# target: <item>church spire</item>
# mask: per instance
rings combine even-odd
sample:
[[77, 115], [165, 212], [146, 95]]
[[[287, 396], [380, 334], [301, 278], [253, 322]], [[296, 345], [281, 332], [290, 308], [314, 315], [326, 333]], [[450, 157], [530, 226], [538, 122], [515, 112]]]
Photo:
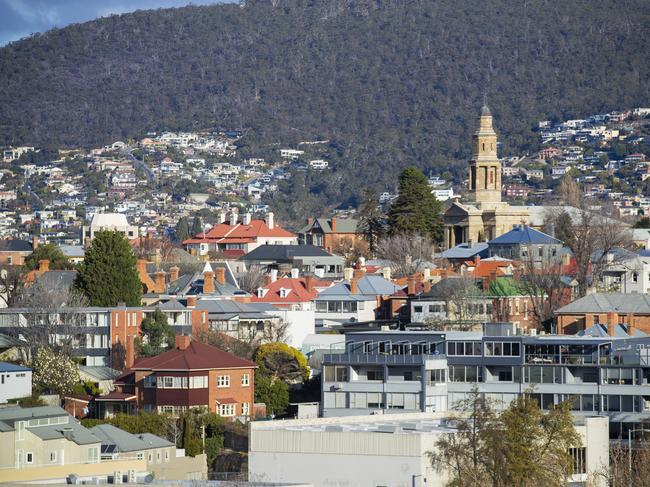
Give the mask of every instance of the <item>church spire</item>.
[[497, 156], [497, 135], [493, 127], [493, 118], [490, 110], [485, 103], [481, 108], [478, 127], [473, 137], [473, 156], [469, 163], [470, 175], [469, 173], [470, 189], [474, 195], [475, 203], [495, 203], [501, 201], [501, 165]]

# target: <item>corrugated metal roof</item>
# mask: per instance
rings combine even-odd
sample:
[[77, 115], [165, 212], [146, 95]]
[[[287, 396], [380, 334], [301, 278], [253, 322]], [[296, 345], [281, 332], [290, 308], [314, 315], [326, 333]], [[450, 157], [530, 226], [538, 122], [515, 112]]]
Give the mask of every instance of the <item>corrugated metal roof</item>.
[[590, 313], [605, 313], [610, 312], [623, 313], [650, 314], [650, 296], [643, 294], [600, 293], [594, 293], [583, 297], [557, 310], [555, 314]]

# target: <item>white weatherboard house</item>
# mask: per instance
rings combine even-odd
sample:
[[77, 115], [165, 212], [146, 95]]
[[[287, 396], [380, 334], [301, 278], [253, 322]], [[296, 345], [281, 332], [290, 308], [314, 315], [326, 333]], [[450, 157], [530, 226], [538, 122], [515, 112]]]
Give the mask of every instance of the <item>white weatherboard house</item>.
[[32, 392], [32, 371], [28, 368], [4, 362], [0, 362], [0, 403], [7, 403], [8, 399], [21, 398], [31, 396]]

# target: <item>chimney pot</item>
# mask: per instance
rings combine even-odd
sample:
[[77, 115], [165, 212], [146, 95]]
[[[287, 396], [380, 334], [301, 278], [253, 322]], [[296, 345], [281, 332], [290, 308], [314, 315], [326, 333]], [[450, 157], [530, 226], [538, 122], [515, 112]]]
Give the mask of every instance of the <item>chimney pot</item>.
[[266, 223], [269, 229], [273, 229], [274, 227], [274, 216], [273, 212], [268, 212], [267, 215], [266, 219]]
[[217, 281], [220, 285], [224, 285], [226, 283], [225, 274], [225, 269], [222, 267], [217, 267], [215, 271], [216, 273], [216, 277]]
[[48, 259], [41, 259], [43, 260], [39, 260], [39, 271], [42, 272], [48, 272], [49, 270], [49, 265], [50, 263]]
[[188, 296], [186, 302], [186, 307], [189, 308], [194, 308], [196, 307], [196, 303], [197, 301], [195, 296]]
[[37, 250], [40, 241], [38, 236], [33, 236], [32, 239], [32, 245], [33, 251]]
[[136, 268], [139, 274], [145, 274], [146, 272], [147, 261], [144, 259], [138, 259], [136, 264]]
[[174, 266], [170, 268], [170, 282], [176, 281], [179, 277], [180, 269], [178, 266]]
[[336, 217], [332, 217], [331, 220], [330, 226], [333, 233], [336, 233], [337, 229], [337, 221]]
[[175, 342], [176, 348], [180, 350], [184, 350], [188, 348], [190, 346], [191, 340], [190, 336], [184, 335], [176, 335], [175, 338]]
[[304, 279], [305, 288], [307, 292], [313, 292], [313, 276], [311, 275], [306, 275]]
[[276, 269], [272, 269], [270, 272], [271, 282], [275, 282], [277, 279], [278, 274], [278, 270]]
[[215, 292], [214, 273], [215, 272], [208, 271], [203, 273], [204, 278], [203, 293], [206, 294], [212, 294]]
[[267, 275], [264, 276], [264, 286], [267, 287], [272, 283], [271, 276], [267, 274]]

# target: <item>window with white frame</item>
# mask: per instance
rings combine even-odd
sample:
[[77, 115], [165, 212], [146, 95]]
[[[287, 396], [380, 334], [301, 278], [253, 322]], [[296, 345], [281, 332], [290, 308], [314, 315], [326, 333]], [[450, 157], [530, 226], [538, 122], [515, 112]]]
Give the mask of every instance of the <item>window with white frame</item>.
[[242, 403], [242, 415], [247, 416], [250, 414], [250, 410], [249, 403], [245, 403]]
[[28, 464], [32, 464], [33, 462], [33, 452], [27, 452], [26, 455], [26, 463]]
[[208, 386], [208, 376], [195, 376], [189, 378], [190, 382], [190, 388], [193, 389], [200, 389], [207, 388]]
[[243, 373], [241, 379], [241, 385], [244, 386], [249, 386], [250, 384], [250, 374], [246, 373]]
[[97, 463], [99, 460], [99, 448], [97, 447], [92, 447], [88, 448], [88, 462], [91, 463]]
[[52, 463], [56, 463], [57, 459], [57, 453], [54, 449], [50, 454], [50, 462]]
[[235, 416], [235, 404], [220, 404], [219, 407], [219, 415], [225, 417], [230, 417]]
[[223, 376], [218, 376], [217, 385], [217, 387], [221, 388], [225, 388], [230, 387], [230, 376], [228, 375], [221, 375]]

